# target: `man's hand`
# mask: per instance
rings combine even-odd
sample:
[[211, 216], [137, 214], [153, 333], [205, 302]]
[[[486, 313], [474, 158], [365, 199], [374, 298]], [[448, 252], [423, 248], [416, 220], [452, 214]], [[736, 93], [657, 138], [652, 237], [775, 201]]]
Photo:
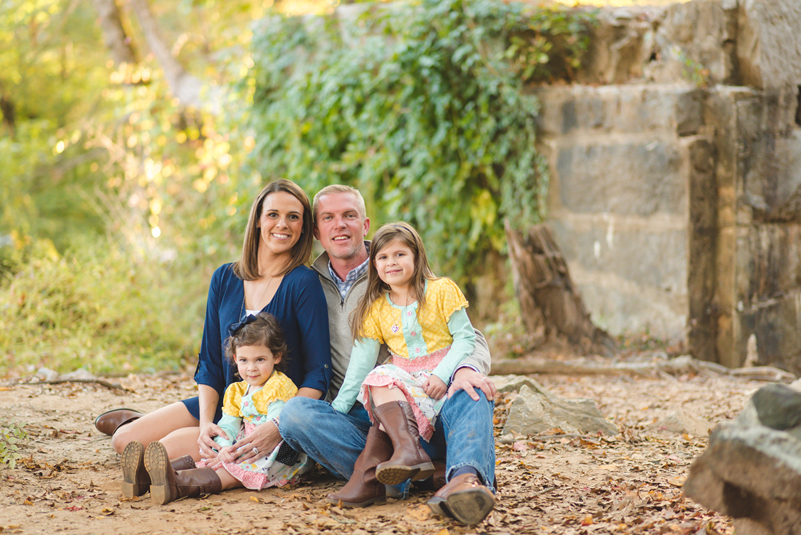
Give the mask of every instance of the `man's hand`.
[[201, 425], [198, 441], [201, 459], [213, 459], [218, 455], [214, 450], [219, 448], [219, 446], [213, 439], [214, 437], [219, 436], [228, 439], [230, 439], [222, 429], [214, 423], [209, 422]]
[[469, 367], [462, 367], [455, 372], [454, 377], [448, 392], [448, 398], [452, 397], [458, 390], [464, 390], [475, 402], [480, 399], [478, 395], [475, 391], [475, 388], [482, 390], [488, 400], [493, 400], [496, 393], [496, 389], [494, 383], [487, 377]]
[[447, 393], [447, 385], [437, 376], [432, 374], [422, 385], [427, 395], [433, 399], [440, 399]]

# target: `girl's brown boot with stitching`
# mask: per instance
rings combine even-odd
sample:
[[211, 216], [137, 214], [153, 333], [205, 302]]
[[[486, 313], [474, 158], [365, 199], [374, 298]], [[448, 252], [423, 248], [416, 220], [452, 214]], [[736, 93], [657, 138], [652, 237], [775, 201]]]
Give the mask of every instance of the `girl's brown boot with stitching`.
[[377, 424], [369, 429], [364, 449], [356, 461], [352, 475], [348, 482], [340, 491], [328, 495], [328, 502], [339, 503], [345, 507], [365, 507], [374, 503], [384, 503], [386, 499], [386, 490], [385, 485], [376, 479], [376, 466], [380, 463], [389, 459], [393, 453], [392, 443], [388, 435], [379, 429]]
[[175, 471], [170, 463], [166, 450], [160, 442], [156, 441], [148, 445], [144, 454], [144, 463], [151, 480], [150, 490], [153, 503], [162, 505], [176, 500], [183, 497], [195, 497], [205, 494], [215, 494], [221, 492], [222, 488], [221, 480], [213, 468], [196, 468], [179, 471]]
[[[148, 492], [150, 487], [151, 481], [144, 464], [144, 457], [145, 447], [139, 442], [133, 441], [126, 445], [121, 457], [121, 461], [123, 474], [122, 491], [123, 496], [127, 498], [132, 498], [141, 496]], [[195, 463], [191, 456], [188, 455], [171, 461], [172, 468], [175, 470], [182, 470], [195, 468]]]
[[388, 461], [378, 464], [376, 474], [378, 481], [388, 485], [396, 485], [408, 479], [415, 481], [426, 479], [434, 473], [434, 465], [419, 443], [420, 438], [416, 419], [410, 404], [405, 401], [393, 401], [378, 406], [373, 409], [373, 414], [376, 420], [383, 425], [392, 442], [394, 453]]

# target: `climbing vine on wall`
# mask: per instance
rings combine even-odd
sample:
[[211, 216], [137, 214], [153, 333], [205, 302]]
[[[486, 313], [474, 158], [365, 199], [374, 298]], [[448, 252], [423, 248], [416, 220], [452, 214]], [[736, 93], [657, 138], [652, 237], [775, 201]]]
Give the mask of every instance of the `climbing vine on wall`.
[[310, 194], [333, 182], [352, 184], [363, 192], [375, 224], [403, 218], [420, 229], [437, 269], [459, 279], [477, 272], [487, 253], [504, 248], [504, 218], [516, 226], [538, 223], [544, 215], [548, 178], [545, 162], [535, 149], [538, 102], [525, 88], [532, 84], [572, 78], [588, 45], [588, 30], [594, 19], [593, 12], [560, 8], [539, 8], [496, 0], [426, 0], [352, 6], [334, 16], [313, 18], [266, 19], [256, 27], [253, 43], [254, 64], [248, 79], [248, 98], [252, 98], [251, 123], [256, 141], [251, 163], [265, 179], [282, 176], [302, 184]]

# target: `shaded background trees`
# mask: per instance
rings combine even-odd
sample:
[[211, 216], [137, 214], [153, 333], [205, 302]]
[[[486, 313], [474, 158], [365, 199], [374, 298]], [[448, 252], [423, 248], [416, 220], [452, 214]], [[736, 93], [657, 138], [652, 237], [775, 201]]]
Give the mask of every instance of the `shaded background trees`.
[[[469, 285], [483, 272], [487, 259], [505, 255], [504, 219], [521, 228], [541, 221], [548, 174], [534, 147], [537, 101], [523, 92], [524, 84], [569, 77], [586, 45], [587, 15], [556, 10], [525, 11], [526, 6], [493, 1], [428, 0], [414, 7], [401, 3], [388, 10], [375, 5], [349, 6], [332, 17], [329, 2], [281, 2], [271, 5], [206, 0], [130, 1], [16, 0], [0, 6], [0, 266], [4, 307], [0, 313], [0, 346], [6, 354], [5, 369], [19, 374], [22, 365], [69, 369], [83, 364], [96, 372], [177, 367], [193, 361], [202, 324], [205, 291], [211, 269], [235, 257], [252, 194], [278, 175], [298, 181], [311, 194], [333, 180], [351, 183], [366, 193], [375, 222], [403, 218], [419, 226], [434, 257], [436, 269]], [[285, 17], [316, 9], [326, 18]]]

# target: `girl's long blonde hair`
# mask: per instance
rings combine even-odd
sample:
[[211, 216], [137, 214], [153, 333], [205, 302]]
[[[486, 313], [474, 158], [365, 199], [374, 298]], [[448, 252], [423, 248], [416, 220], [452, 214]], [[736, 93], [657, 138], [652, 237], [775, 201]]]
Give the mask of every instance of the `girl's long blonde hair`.
[[414, 271], [410, 284], [418, 303], [418, 310], [425, 305], [425, 281], [437, 279], [430, 268], [422, 239], [412, 226], [404, 222], [396, 222], [384, 225], [377, 231], [371, 243], [368, 270], [368, 286], [364, 295], [360, 300], [350, 319], [351, 331], [354, 342], [362, 337], [362, 325], [372, 305], [390, 289], [389, 285], [383, 282], [378, 275], [375, 260], [380, 251], [386, 247], [390, 242], [397, 240], [411, 249], [414, 256]]

